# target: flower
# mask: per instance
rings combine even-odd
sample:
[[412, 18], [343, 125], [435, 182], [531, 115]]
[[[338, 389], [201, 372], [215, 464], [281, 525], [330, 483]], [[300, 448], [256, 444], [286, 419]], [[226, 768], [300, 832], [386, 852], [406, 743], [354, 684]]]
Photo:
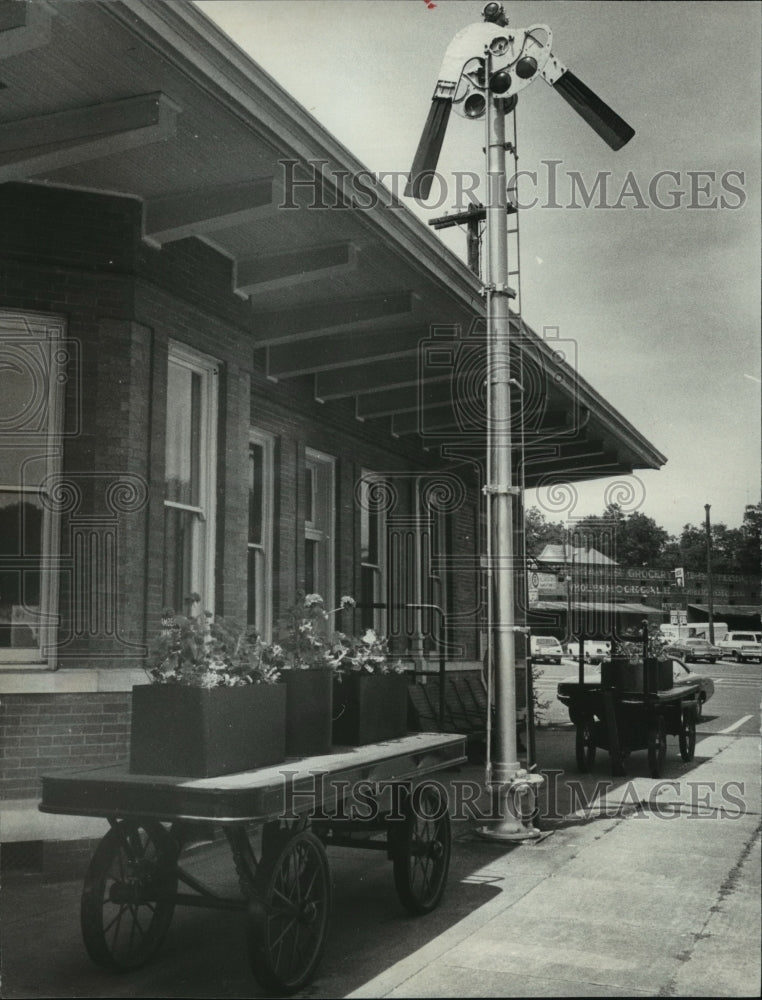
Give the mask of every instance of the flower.
[[[369, 627], [360, 638], [328, 627], [328, 623], [336, 615], [353, 609], [357, 604], [351, 596], [343, 596], [339, 607], [327, 612], [321, 594], [300, 594], [279, 623], [277, 641], [265, 642], [255, 628], [243, 626], [231, 619], [216, 618], [208, 611], [179, 616], [169, 607], [161, 611], [161, 631], [149, 651], [145, 669], [154, 683], [190, 685], [205, 688], [276, 682], [284, 670], [327, 668], [333, 670], [340, 679], [344, 674], [355, 671], [374, 673], [403, 672], [402, 661], [390, 662], [388, 640]], [[185, 601], [192, 607], [202, 601], [198, 594], [191, 594]]]
[[[279, 678], [279, 659], [271, 647], [261, 641], [256, 629], [241, 625], [233, 620], [215, 617], [208, 611], [186, 616], [176, 615], [170, 607], [162, 610], [161, 632], [150, 647], [145, 669], [153, 683], [161, 684], [176, 684], [204, 688], [240, 686], [259, 683], [275, 683]], [[191, 606], [201, 601], [198, 594], [191, 594], [186, 600]]]
[[367, 629], [361, 638], [354, 637], [343, 631], [329, 629], [328, 622], [337, 615], [356, 608], [356, 599], [347, 595], [342, 596], [338, 607], [327, 612], [322, 596], [316, 593], [306, 594], [299, 593], [295, 604], [288, 609], [279, 625], [279, 645], [271, 647], [280, 651], [279, 666], [282, 670], [329, 668], [335, 671], [338, 677], [351, 671], [384, 672], [393, 671], [400, 672], [404, 669], [401, 662], [390, 665], [387, 639], [378, 636], [374, 629]]

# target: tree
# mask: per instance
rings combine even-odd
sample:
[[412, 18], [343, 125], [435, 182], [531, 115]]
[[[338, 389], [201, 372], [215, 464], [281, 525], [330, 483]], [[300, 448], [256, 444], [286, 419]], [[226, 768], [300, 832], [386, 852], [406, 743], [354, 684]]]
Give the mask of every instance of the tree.
[[547, 544], [562, 544], [565, 537], [565, 528], [562, 522], [549, 522], [538, 507], [533, 506], [525, 510], [526, 551], [529, 557], [535, 557], [539, 555]]
[[[533, 556], [538, 555], [546, 544], [568, 542], [573, 545], [595, 548], [624, 566], [645, 566], [670, 570], [680, 566], [690, 572], [706, 572], [707, 552], [705, 527], [686, 523], [679, 536], [672, 536], [653, 519], [638, 511], [626, 515], [618, 504], [609, 504], [601, 515], [590, 515], [574, 522], [568, 528], [561, 522], [549, 523], [538, 507], [530, 507], [525, 514], [527, 553]], [[731, 528], [720, 522], [711, 525], [712, 562], [713, 572], [749, 575], [760, 575], [762, 560], [762, 503], [746, 506], [741, 527]]]
[[601, 516], [590, 516], [582, 519], [575, 525], [575, 529], [584, 539], [587, 545], [596, 548], [623, 565], [656, 565], [669, 539], [668, 532], [656, 524], [655, 520], [641, 513], [636, 512], [626, 515], [617, 504], [609, 504]]
[[755, 505], [747, 505], [744, 512], [743, 521], [740, 530], [741, 536], [737, 552], [737, 560], [738, 572], [759, 575], [762, 569], [762, 502]]
[[[711, 524], [712, 570], [717, 573], [731, 573], [760, 575], [760, 536], [762, 528], [762, 504], [746, 506], [742, 527], [729, 529], [726, 524], [719, 522]], [[675, 565], [682, 565], [686, 570], [694, 572], [705, 572], [707, 567], [707, 544], [705, 527], [685, 524], [678, 542], [679, 560]]]

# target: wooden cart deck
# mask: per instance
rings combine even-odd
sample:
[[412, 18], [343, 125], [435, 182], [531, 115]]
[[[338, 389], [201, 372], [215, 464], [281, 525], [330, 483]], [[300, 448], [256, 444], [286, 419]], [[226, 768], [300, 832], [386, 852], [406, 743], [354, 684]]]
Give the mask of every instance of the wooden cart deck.
[[112, 817], [141, 817], [170, 822], [177, 820], [208, 820], [220, 824], [263, 821], [281, 815], [288, 805], [290, 813], [303, 814], [316, 804], [329, 808], [341, 798], [349, 784], [362, 780], [373, 782], [411, 781], [467, 761], [465, 736], [434, 733], [418, 733], [392, 741], [349, 748], [336, 748], [334, 753], [284, 762], [273, 766], [211, 778], [193, 779], [129, 773], [127, 764], [64, 771], [43, 776], [40, 811], [61, 814]]

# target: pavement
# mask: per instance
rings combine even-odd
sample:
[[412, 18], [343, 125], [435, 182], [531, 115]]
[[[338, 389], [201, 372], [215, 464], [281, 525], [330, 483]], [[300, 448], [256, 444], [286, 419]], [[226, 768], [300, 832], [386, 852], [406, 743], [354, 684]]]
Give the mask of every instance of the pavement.
[[[627, 778], [610, 778], [607, 755], [600, 753], [591, 775], [576, 775], [572, 729], [540, 729], [537, 735], [537, 757], [546, 778], [539, 802], [539, 839], [519, 845], [496, 844], [478, 836], [479, 819], [456, 819], [449, 880], [441, 906], [424, 917], [407, 916], [397, 899], [386, 854], [334, 848], [329, 851], [334, 898], [328, 945], [316, 978], [298, 997], [564, 997], [568, 996], [753, 997], [760, 996], [760, 823], [760, 738], [735, 732], [700, 736], [694, 761], [684, 764], [671, 737], [662, 779], [649, 778], [645, 751], [630, 755]], [[7, 879], [0, 895], [3, 946], [2, 997], [266, 997], [249, 970], [241, 914], [184, 908], [177, 910], [166, 943], [146, 968], [118, 976], [89, 963], [79, 932], [80, 879], [46, 885], [38, 875]], [[199, 849], [186, 866], [195, 874], [233, 892], [237, 883], [226, 844]], [[441, 777], [451, 782], [483, 779], [483, 766], [471, 764]]]

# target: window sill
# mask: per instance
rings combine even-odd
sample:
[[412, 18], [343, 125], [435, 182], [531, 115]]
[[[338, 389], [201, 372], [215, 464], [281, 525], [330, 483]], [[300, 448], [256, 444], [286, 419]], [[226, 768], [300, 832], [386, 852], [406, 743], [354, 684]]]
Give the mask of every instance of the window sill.
[[148, 683], [147, 677], [143, 669], [64, 669], [55, 671], [28, 668], [32, 665], [0, 665], [0, 695], [29, 694], [41, 694], [88, 693], [109, 692], [114, 693], [131, 691], [133, 686]]

